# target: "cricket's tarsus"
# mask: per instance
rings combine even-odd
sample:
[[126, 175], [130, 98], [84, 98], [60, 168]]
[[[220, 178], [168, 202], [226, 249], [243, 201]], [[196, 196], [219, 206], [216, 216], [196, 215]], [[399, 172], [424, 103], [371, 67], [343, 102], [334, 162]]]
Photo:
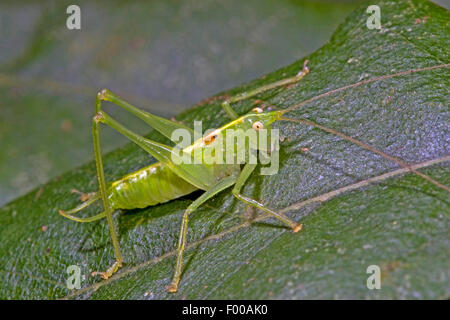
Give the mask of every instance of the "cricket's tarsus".
[[293, 228], [293, 232], [296, 233], [302, 229], [302, 224], [298, 224], [294, 227]]
[[[205, 191], [200, 197], [190, 204], [183, 214], [177, 250], [176, 267], [172, 282], [166, 289], [170, 292], [176, 292], [181, 277], [189, 215], [205, 202], [220, 192], [233, 186], [232, 193], [235, 197], [246, 204], [263, 211], [287, 225], [295, 233], [301, 230], [302, 224], [290, 219], [282, 213], [274, 211], [255, 200], [239, 193], [247, 180], [256, 168], [256, 164], [246, 163], [242, 169], [239, 164], [226, 167], [213, 168], [211, 164], [202, 163], [193, 165], [175, 164], [171, 161], [172, 147], [161, 144], [136, 134], [119, 123], [102, 110], [102, 101], [109, 101], [133, 114], [170, 139], [172, 132], [176, 129], [192, 130], [182, 124], [150, 114], [133, 106], [105, 88], [97, 94], [93, 124], [94, 152], [99, 188], [98, 192], [90, 194], [80, 205], [69, 211], [58, 210], [60, 214], [69, 219], [80, 222], [91, 222], [106, 217], [114, 249], [116, 261], [104, 272], [93, 272], [92, 276], [99, 275], [104, 279], [110, 278], [122, 265], [123, 260], [116, 230], [113, 222], [112, 215], [115, 209], [141, 208], [171, 200], [200, 189]], [[388, 155], [362, 142], [337, 131], [307, 120], [287, 118], [282, 115], [324, 96], [375, 81], [421, 71], [450, 66], [443, 65], [407, 71], [363, 81], [347, 86], [332, 90], [283, 110], [265, 112], [260, 108], [254, 108], [251, 113], [239, 117], [229, 104], [247, 99], [268, 90], [298, 82], [310, 72], [306, 59], [301, 70], [297, 75], [227, 98], [221, 106], [233, 121], [218, 130], [225, 128], [243, 129], [248, 127], [258, 132], [263, 128], [269, 128], [273, 122], [281, 120], [290, 121], [313, 126], [334, 134], [397, 163], [401, 166], [442, 188], [449, 191], [448, 187], [419, 172], [401, 160]], [[99, 131], [101, 122], [121, 133], [156, 158], [159, 162], [132, 173], [107, 186], [104, 174], [101, 152]], [[102, 200], [104, 211], [92, 217], [80, 218], [73, 215], [100, 199]], [[216, 140], [213, 134], [208, 139], [208, 144]], [[196, 146], [195, 142], [188, 148], [193, 152]], [[251, 117], [251, 121], [243, 121]], [[197, 145], [205, 146], [205, 143]], [[162, 188], [165, 192], [161, 193]]]
[[309, 71], [309, 66], [308, 68], [307, 63], [309, 63], [309, 60], [305, 60], [303, 66], [302, 70], [301, 70], [297, 73], [297, 77], [300, 76], [302, 76], [308, 73]]
[[93, 276], [100, 275], [103, 279], [107, 280], [109, 278], [121, 267], [122, 267], [122, 263], [118, 261], [116, 261], [112, 266], [108, 268], [106, 272], [99, 272], [95, 271], [90, 274]]

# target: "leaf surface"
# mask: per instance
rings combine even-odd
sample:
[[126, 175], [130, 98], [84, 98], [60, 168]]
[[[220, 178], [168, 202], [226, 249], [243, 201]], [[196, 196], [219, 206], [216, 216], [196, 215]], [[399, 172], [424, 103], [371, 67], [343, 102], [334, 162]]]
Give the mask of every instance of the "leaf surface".
[[[399, 168], [396, 164], [340, 138], [309, 126], [281, 122], [276, 125], [282, 133], [279, 174], [271, 176], [253, 175], [242, 192], [303, 223], [304, 229], [296, 234], [258, 212], [250, 212], [227, 191], [211, 199], [191, 216], [183, 273], [178, 294], [167, 294], [164, 288], [171, 280], [175, 263], [174, 254], [183, 210], [197, 197], [199, 193], [146, 209], [117, 212], [115, 218], [126, 265], [108, 281], [90, 277], [92, 270], [105, 270], [113, 261], [113, 251], [105, 220], [83, 225], [58, 216], [58, 209], [72, 208], [79, 203], [79, 198], [69, 192], [73, 188], [88, 192], [96, 190], [95, 165], [91, 163], [63, 175], [0, 209], [0, 266], [2, 275], [1, 298], [154, 299], [214, 299], [423, 298], [447, 298], [449, 293], [449, 219], [449, 194], [424, 180]], [[448, 63], [450, 12], [429, 2], [415, 1], [381, 1], [382, 30], [366, 28], [366, 6], [361, 6], [348, 17], [325, 46], [309, 56], [311, 73], [297, 84], [261, 94], [258, 98], [278, 107], [285, 108], [328, 91], [363, 80], [408, 70], [428, 69], [343, 90], [316, 100], [291, 113], [290, 117], [304, 117], [343, 132], [405, 161], [417, 165], [417, 169], [446, 185], [450, 180], [448, 167], [449, 67], [431, 68]], [[135, 146], [130, 144], [104, 156], [106, 177], [111, 180], [155, 161]], [[213, 98], [180, 115], [178, 119], [188, 124], [201, 119], [205, 127], [217, 127], [227, 122], [219, 100]], [[304, 59], [225, 94], [233, 95], [296, 74]], [[72, 291], [66, 288], [66, 267], [78, 264], [82, 273], [81, 289]], [[378, 265], [381, 269], [381, 290], [369, 290], [366, 285], [369, 265]], [[233, 106], [241, 114], [255, 107], [252, 101], [242, 101]], [[101, 206], [86, 209], [86, 216], [98, 213]], [[148, 137], [164, 142], [168, 142], [153, 131]]]

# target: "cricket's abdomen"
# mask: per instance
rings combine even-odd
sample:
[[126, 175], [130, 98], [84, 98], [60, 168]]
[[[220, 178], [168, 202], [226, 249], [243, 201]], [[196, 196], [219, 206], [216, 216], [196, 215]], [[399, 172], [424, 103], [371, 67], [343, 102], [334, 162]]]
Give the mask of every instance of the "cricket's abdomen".
[[126, 209], [141, 208], [166, 202], [188, 194], [199, 189], [175, 174], [166, 166], [159, 162], [132, 173], [112, 183], [108, 190], [108, 198], [111, 204], [114, 209]]

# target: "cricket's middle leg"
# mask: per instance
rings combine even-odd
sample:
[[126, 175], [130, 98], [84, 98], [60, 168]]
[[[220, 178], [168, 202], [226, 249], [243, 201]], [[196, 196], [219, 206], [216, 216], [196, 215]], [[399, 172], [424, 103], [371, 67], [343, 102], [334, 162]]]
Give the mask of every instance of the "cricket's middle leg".
[[168, 292], [172, 293], [177, 292], [178, 288], [178, 284], [180, 280], [182, 271], [183, 259], [183, 253], [185, 249], [186, 238], [188, 223], [188, 218], [190, 214], [202, 204], [219, 192], [233, 185], [236, 180], [236, 176], [231, 176], [220, 181], [209, 190], [208, 190], [191, 204], [185, 211], [183, 215], [181, 228], [178, 242], [177, 253], [177, 258], [175, 271], [172, 282], [167, 288]]
[[292, 232], [296, 232], [301, 231], [302, 225], [290, 219], [283, 214], [274, 211], [266, 207], [262, 204], [255, 200], [245, 196], [240, 193], [241, 190], [245, 182], [254, 170], [256, 168], [256, 164], [246, 164], [240, 174], [232, 191], [233, 195], [240, 200], [245, 203], [251, 206], [259, 209], [269, 214], [275, 218], [279, 220], [290, 227], [294, 231]]

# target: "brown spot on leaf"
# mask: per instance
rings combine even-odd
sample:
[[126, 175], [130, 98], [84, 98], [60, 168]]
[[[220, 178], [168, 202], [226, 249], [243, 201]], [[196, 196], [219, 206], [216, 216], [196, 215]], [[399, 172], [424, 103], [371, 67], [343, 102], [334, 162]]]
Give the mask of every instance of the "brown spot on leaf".
[[72, 131], [73, 126], [71, 121], [67, 119], [66, 119], [61, 122], [60, 127], [63, 132], [67, 133]]

